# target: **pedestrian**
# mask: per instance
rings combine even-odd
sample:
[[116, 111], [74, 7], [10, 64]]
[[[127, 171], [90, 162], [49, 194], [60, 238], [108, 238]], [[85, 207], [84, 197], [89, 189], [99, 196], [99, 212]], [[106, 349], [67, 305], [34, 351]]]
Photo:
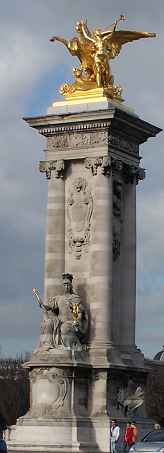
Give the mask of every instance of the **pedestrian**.
[[123, 440], [123, 449], [124, 453], [130, 452], [129, 451], [130, 447], [132, 446], [134, 442], [133, 441], [133, 427], [131, 425], [131, 421], [128, 421], [126, 427]]
[[156, 431], [160, 430], [161, 426], [160, 428], [160, 424], [156, 423], [154, 425], [154, 430]]
[[138, 437], [138, 429], [136, 425], [135, 421], [132, 421], [131, 426], [133, 428], [133, 432], [132, 441], [133, 439], [132, 445], [137, 441]]
[[116, 419], [112, 419], [111, 424], [111, 434], [110, 432], [111, 438], [111, 453], [117, 453], [117, 444], [119, 439], [120, 433], [120, 426], [119, 428], [118, 423]]

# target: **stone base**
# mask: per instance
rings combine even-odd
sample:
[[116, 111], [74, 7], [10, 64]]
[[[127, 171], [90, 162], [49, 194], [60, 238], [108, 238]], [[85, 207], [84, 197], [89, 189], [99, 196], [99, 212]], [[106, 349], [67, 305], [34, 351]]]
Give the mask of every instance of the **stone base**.
[[[16, 425], [11, 427], [8, 433], [8, 451], [31, 452], [39, 451], [50, 452], [61, 452], [80, 451], [93, 452], [98, 451], [105, 452], [109, 452], [109, 419], [106, 412], [107, 372], [106, 368], [95, 369], [82, 361], [81, 351], [76, 351], [78, 363], [75, 358], [71, 360], [69, 351], [65, 351], [65, 364], [63, 354], [57, 354], [49, 357], [55, 366], [48, 362], [48, 354], [34, 354], [30, 362], [26, 366], [30, 368], [29, 374], [30, 380], [30, 408], [28, 413], [24, 416], [18, 419]], [[83, 350], [83, 359], [88, 359], [88, 353]]]
[[[9, 429], [7, 438], [8, 452], [20, 453], [29, 452], [58, 453], [81, 452], [92, 453], [100, 451], [106, 453], [110, 451], [109, 438], [109, 429], [110, 425], [107, 413], [112, 417], [117, 418], [124, 425], [128, 417], [137, 419], [141, 417], [145, 420], [145, 412], [142, 397], [146, 380], [147, 371], [144, 367], [143, 356], [135, 346], [131, 348], [126, 347], [118, 348], [107, 345], [103, 352], [102, 344], [94, 348], [90, 348], [86, 351], [77, 351], [73, 353], [65, 350], [65, 362], [62, 354], [37, 353], [32, 356], [31, 361], [25, 366], [29, 367], [31, 403], [29, 412], [17, 420], [17, 424]], [[126, 401], [130, 398], [130, 405], [126, 407]]]
[[95, 452], [99, 451], [104, 452], [109, 452], [109, 425], [108, 416], [98, 417], [93, 419], [85, 418], [74, 418], [59, 420], [47, 419], [47, 421], [43, 420], [27, 419], [23, 417], [17, 421], [17, 425], [8, 430], [7, 440], [8, 452], [45, 452], [75, 452], [82, 451], [91, 452]]
[[76, 99], [64, 101], [62, 100], [53, 102], [51, 106], [50, 105], [47, 111], [48, 116], [49, 115], [56, 115], [74, 113], [90, 112], [98, 110], [107, 110], [108, 108], [109, 112], [111, 108], [116, 108], [123, 111], [136, 117], [137, 115], [132, 107], [129, 107], [128, 105], [120, 103], [120, 101], [116, 100], [112, 100], [105, 96], [99, 96], [101, 97], [96, 97], [89, 99], [85, 97], [84, 98], [79, 100], [78, 98]]

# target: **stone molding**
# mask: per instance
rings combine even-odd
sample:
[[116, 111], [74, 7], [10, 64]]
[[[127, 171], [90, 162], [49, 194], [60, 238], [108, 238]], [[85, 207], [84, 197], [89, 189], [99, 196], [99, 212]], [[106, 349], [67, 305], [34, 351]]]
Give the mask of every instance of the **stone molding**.
[[64, 164], [64, 160], [53, 160], [51, 161], [40, 161], [39, 168], [40, 172], [46, 173], [46, 175], [47, 179], [51, 179], [52, 172], [53, 170], [53, 176], [56, 178], [64, 178], [64, 168], [65, 170]]
[[99, 129], [103, 129], [108, 128], [111, 124], [111, 120], [102, 121], [100, 120], [95, 121], [97, 122], [91, 121], [84, 122], [65, 124], [67, 125], [52, 125], [51, 127], [43, 128], [45, 127], [38, 128], [38, 132], [43, 135], [49, 137], [55, 134], [59, 133], [64, 134], [73, 132], [79, 132], [89, 130]]

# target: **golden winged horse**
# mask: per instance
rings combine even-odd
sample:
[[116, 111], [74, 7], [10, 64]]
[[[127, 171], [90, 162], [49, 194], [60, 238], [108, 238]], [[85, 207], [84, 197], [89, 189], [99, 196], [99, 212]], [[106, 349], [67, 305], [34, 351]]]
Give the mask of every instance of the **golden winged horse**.
[[89, 90], [97, 88], [103, 88], [110, 92], [111, 97], [121, 98], [121, 87], [114, 85], [114, 79], [112, 75], [109, 63], [111, 59], [113, 59], [118, 56], [123, 45], [130, 42], [143, 38], [149, 38], [156, 37], [156, 33], [140, 32], [125, 30], [117, 30], [118, 23], [127, 19], [124, 15], [120, 15], [118, 19], [110, 26], [108, 30], [102, 31], [101, 29], [97, 28], [92, 31], [88, 30], [87, 21], [80, 21], [76, 23], [75, 29], [78, 35], [69, 40], [55, 36], [50, 39], [51, 42], [58, 41], [65, 45], [72, 56], [76, 56], [80, 62], [80, 66], [77, 68], [73, 68], [73, 73], [75, 77], [75, 82], [72, 84], [65, 83], [61, 88], [60, 92], [65, 95], [71, 95], [76, 92]]

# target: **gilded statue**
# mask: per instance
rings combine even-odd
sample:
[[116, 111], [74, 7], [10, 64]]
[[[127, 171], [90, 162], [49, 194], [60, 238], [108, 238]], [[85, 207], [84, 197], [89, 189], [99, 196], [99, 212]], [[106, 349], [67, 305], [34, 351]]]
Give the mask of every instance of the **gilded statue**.
[[117, 27], [120, 22], [126, 20], [125, 15], [120, 15], [109, 28], [108, 30], [103, 31], [99, 28], [90, 31], [88, 27], [87, 22], [82, 20], [76, 23], [75, 29], [77, 36], [69, 40], [54, 35], [50, 40], [51, 42], [58, 41], [66, 46], [66, 47], [72, 56], [76, 56], [80, 62], [80, 66], [72, 69], [75, 80], [72, 84], [64, 83], [59, 92], [64, 95], [66, 99], [72, 96], [76, 97], [80, 92], [82, 97], [86, 91], [87, 92], [91, 90], [100, 89], [106, 93], [108, 97], [122, 101], [122, 88], [119, 86], [114, 84], [114, 78], [112, 75], [110, 65], [110, 61], [118, 56], [123, 45], [142, 38], [149, 38], [156, 37], [156, 33], [140, 32], [125, 30], [117, 30]]

